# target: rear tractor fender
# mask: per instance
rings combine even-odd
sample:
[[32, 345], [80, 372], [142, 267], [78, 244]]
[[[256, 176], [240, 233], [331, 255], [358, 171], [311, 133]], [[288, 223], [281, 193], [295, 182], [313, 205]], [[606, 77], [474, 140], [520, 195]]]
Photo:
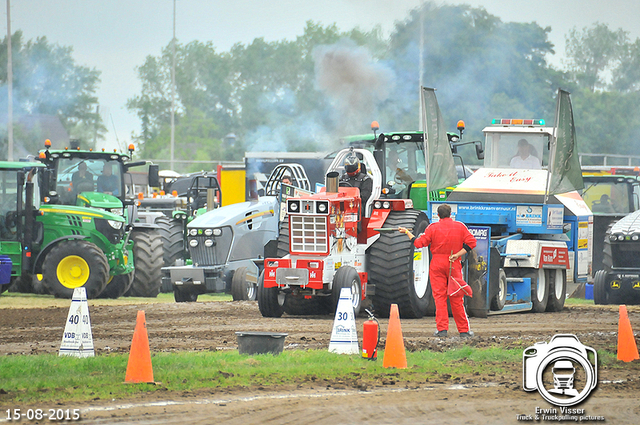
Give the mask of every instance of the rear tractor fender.
[[64, 241], [77, 240], [84, 240], [89, 239], [89, 236], [83, 235], [66, 235], [53, 240], [40, 251], [37, 256], [33, 264], [31, 272], [34, 274], [40, 274], [42, 271], [42, 265], [46, 257], [53, 247]]

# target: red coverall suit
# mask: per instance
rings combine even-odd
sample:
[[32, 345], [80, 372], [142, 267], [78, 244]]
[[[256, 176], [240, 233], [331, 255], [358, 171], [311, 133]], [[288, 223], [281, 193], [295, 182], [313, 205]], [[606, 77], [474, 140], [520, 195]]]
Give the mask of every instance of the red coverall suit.
[[[476, 246], [476, 240], [463, 223], [455, 221], [447, 217], [429, 225], [423, 234], [414, 240], [415, 247], [422, 248], [430, 245], [432, 257], [430, 265], [430, 280], [436, 308], [436, 325], [438, 331], [448, 330], [449, 321], [447, 304], [448, 292], [448, 279], [450, 268], [449, 258], [451, 254], [459, 252], [465, 245], [472, 249]], [[449, 297], [452, 313], [458, 329], [460, 333], [469, 331], [469, 324], [463, 302], [463, 290], [453, 296]], [[450, 274], [457, 280], [462, 281], [461, 260], [457, 259], [453, 264]]]

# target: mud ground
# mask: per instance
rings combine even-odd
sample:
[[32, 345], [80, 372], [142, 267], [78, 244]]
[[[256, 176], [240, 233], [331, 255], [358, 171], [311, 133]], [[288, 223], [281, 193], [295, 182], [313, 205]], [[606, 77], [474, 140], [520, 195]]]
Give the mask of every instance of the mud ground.
[[[445, 375], [438, 380], [417, 385], [385, 380], [368, 382], [364, 385], [349, 379], [303, 385], [292, 388], [211, 389], [185, 393], [140, 396], [135, 399], [111, 401], [99, 400], [74, 406], [82, 409], [83, 423], [133, 423], [137, 424], [208, 423], [315, 423], [322, 424], [351, 423], [518, 423], [516, 415], [533, 415], [536, 408], [552, 408], [536, 393], [522, 391], [522, 370], [518, 364], [510, 374], [478, 377], [473, 375], [454, 381]], [[262, 318], [255, 302], [229, 302], [163, 303], [136, 305], [90, 305], [90, 313], [96, 354], [129, 351], [138, 310], [145, 310], [151, 352], [237, 350], [235, 331], [268, 331], [288, 333], [285, 350], [327, 349], [334, 318], [329, 316]], [[476, 337], [470, 340], [459, 339], [452, 320], [448, 339], [437, 339], [432, 336], [435, 326], [433, 317], [401, 321], [406, 350], [440, 351], [458, 346], [524, 348], [537, 342], [547, 341], [558, 332], [576, 334], [582, 343], [598, 350], [617, 352], [618, 306], [567, 306], [562, 312], [539, 314], [525, 313], [492, 316], [486, 319], [470, 318]], [[27, 308], [14, 309], [6, 303], [0, 303], [0, 355], [54, 353], [58, 351], [69, 307]], [[599, 386], [580, 407], [585, 409], [585, 414], [604, 417], [607, 423], [638, 423], [640, 419], [638, 396], [640, 389], [640, 361], [599, 368]], [[629, 315], [634, 331], [640, 330], [640, 306], [628, 306]], [[380, 319], [383, 345], [388, 321]], [[357, 326], [360, 334], [365, 318], [357, 318]]]

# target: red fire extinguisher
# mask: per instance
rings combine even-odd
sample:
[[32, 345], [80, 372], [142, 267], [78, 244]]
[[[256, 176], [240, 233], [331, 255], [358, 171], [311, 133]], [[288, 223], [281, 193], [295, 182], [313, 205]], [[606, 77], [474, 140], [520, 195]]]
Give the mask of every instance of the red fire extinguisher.
[[380, 330], [379, 323], [371, 311], [365, 310], [369, 315], [369, 319], [363, 323], [363, 330], [362, 357], [371, 360], [377, 360], [377, 349], [380, 338]]

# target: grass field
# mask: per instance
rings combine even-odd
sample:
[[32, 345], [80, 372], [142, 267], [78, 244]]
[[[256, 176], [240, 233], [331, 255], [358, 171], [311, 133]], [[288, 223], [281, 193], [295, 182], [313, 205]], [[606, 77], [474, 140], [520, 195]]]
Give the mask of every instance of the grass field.
[[[421, 352], [407, 353], [409, 368], [402, 370], [382, 368], [382, 353], [378, 361], [368, 361], [356, 356], [340, 355], [322, 351], [286, 351], [277, 356], [267, 355], [248, 356], [233, 352], [183, 353], [160, 353], [153, 356], [152, 361], [156, 385], [123, 383], [127, 366], [128, 354], [111, 354], [89, 358], [59, 357], [55, 355], [25, 356], [7, 356], [0, 359], [0, 388], [9, 394], [12, 402], [80, 401], [84, 400], [122, 398], [138, 393], [153, 391], [182, 391], [214, 387], [245, 387], [285, 385], [336, 379], [373, 381], [388, 377], [401, 381], [423, 383], [444, 374], [451, 375], [452, 379], [459, 375], [478, 374], [501, 373], [506, 365], [521, 363], [522, 350], [501, 350], [497, 348], [481, 350], [466, 347], [444, 353]], [[6, 395], [1, 400], [8, 401]]]
[[[505, 350], [498, 347], [481, 349], [463, 347], [439, 353], [427, 351], [407, 352], [408, 369], [382, 368], [383, 352], [376, 361], [367, 361], [356, 355], [338, 355], [324, 350], [298, 351], [286, 351], [279, 355], [242, 355], [237, 352], [161, 353], [153, 355], [152, 360], [155, 384], [124, 384], [129, 354], [112, 354], [86, 358], [62, 357], [52, 354], [33, 356], [0, 356], [0, 404], [50, 402], [67, 402], [106, 399], [121, 399], [144, 393], [163, 391], [190, 391], [205, 388], [253, 388], [274, 386], [308, 384], [325, 386], [329, 383], [357, 387], [383, 384], [390, 380], [410, 384], [444, 381], [464, 383], [472, 376], [474, 381], [494, 380], [496, 375], [508, 374], [520, 368], [522, 363], [522, 349]], [[615, 356], [606, 352], [599, 352], [600, 364], [615, 366]]]

